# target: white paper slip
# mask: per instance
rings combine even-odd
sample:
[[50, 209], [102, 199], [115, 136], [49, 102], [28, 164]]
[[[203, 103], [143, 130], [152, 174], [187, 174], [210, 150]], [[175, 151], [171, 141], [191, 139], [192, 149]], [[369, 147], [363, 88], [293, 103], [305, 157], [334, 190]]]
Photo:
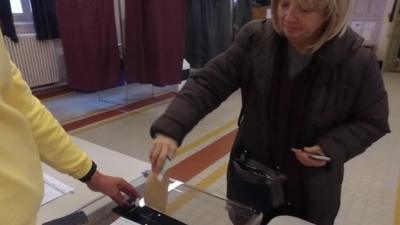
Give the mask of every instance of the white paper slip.
[[75, 190], [73, 188], [66, 184], [49, 175], [45, 173], [43, 174], [44, 180], [44, 197], [43, 197], [41, 205], [45, 205], [45, 204], [58, 198], [69, 193], [71, 193]]
[[44, 186], [44, 195], [42, 200], [41, 205], [45, 205], [47, 203], [60, 197], [64, 195], [65, 194], [61, 192], [56, 189], [55, 189], [49, 185], [45, 183]]
[[162, 180], [165, 173], [169, 170], [172, 165], [171, 158], [169, 157], [167, 157], [162, 168], [161, 169], [160, 173], [157, 176], [158, 180], [160, 181]]
[[123, 217], [120, 217], [111, 224], [109, 225], [140, 225], [140, 224], [133, 221], [127, 219]]

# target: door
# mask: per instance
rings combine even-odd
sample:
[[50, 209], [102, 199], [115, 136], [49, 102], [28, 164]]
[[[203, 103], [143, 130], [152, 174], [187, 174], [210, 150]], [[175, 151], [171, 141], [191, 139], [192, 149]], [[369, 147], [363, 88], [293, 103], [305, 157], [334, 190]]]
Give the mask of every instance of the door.
[[393, 72], [395, 71], [400, 72], [400, 4], [399, 0], [396, 0], [394, 4], [395, 4], [395, 8], [393, 12], [393, 21], [390, 28], [389, 35], [389, 43], [387, 53], [384, 64], [384, 71], [387, 72]]

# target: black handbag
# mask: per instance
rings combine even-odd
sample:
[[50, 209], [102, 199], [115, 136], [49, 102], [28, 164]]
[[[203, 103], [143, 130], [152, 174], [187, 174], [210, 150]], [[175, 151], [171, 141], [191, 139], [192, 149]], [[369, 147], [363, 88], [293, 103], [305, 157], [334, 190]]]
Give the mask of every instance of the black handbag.
[[264, 212], [282, 205], [285, 204], [284, 189], [283, 190], [284, 184], [287, 178], [283, 173], [278, 170], [271, 169], [255, 160], [250, 158], [246, 158], [245, 154], [243, 154], [238, 158], [232, 160], [232, 174], [235, 184], [232, 184], [248, 194], [249, 198], [254, 198], [245, 202], [256, 209]]

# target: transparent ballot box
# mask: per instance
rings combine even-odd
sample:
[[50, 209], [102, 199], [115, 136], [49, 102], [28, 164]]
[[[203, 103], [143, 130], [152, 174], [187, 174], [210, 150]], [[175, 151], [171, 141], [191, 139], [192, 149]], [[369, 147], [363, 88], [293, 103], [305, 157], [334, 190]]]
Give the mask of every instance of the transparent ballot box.
[[[168, 193], [165, 200], [166, 207], [161, 210], [146, 204], [143, 198], [138, 199], [129, 206], [125, 207], [118, 207], [107, 198], [102, 198], [97, 201], [92, 203], [81, 209], [88, 216], [89, 222], [86, 224], [100, 224], [98, 225], [122, 224], [133, 221], [131, 224], [162, 225], [228, 225], [232, 224], [249, 225], [256, 225], [261, 224], [262, 218], [262, 214], [255, 211], [251, 208], [234, 202], [220, 196], [206, 192], [176, 180], [168, 179]], [[145, 191], [146, 175], [136, 179], [132, 183], [137, 189], [140, 195], [143, 196]]]

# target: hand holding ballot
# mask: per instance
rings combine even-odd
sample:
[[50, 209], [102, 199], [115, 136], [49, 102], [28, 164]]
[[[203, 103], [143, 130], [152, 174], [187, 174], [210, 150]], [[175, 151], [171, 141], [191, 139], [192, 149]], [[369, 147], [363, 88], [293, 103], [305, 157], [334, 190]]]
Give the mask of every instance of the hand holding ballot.
[[162, 169], [167, 158], [172, 159], [173, 159], [178, 147], [176, 141], [172, 138], [162, 134], [157, 134], [153, 142], [150, 153], [150, 160], [152, 165], [152, 169], [153, 173], [157, 175]]

